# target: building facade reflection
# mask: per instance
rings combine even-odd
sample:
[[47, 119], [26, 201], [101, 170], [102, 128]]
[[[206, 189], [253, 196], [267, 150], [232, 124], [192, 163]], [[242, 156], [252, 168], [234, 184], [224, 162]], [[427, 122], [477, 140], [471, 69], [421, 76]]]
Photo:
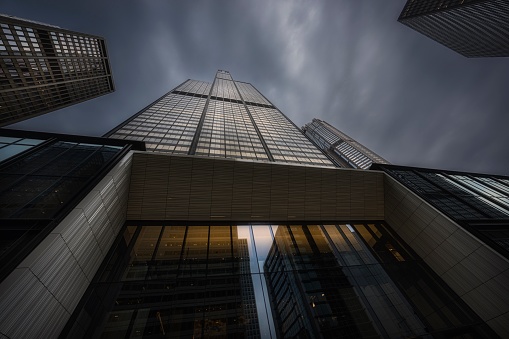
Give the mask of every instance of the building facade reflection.
[[[245, 239], [238, 240], [237, 226], [128, 226], [96, 282], [90, 289], [78, 319], [91, 318], [87, 336], [107, 338], [129, 337], [168, 338], [260, 338], [253, 288], [249, 271], [249, 258]], [[100, 312], [86, 312], [92, 308]]]
[[387, 338], [476, 337], [488, 335], [489, 331], [479, 318], [447, 288], [419, 258], [412, 254], [395, 238], [391, 235], [383, 224], [344, 225], [303, 225], [279, 226], [265, 266], [265, 274], [278, 337], [283, 338], [327, 338], [332, 337], [353, 338], [365, 338], [382, 337]]

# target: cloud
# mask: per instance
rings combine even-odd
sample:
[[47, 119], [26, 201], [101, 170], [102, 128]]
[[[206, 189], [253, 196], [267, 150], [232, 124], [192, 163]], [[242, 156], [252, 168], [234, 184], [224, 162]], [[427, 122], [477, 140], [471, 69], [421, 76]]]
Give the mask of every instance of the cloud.
[[[23, 3], [7, 2], [3, 11], [12, 14], [106, 37], [117, 91], [112, 94], [16, 125], [24, 128], [100, 135], [188, 78], [211, 81], [217, 69], [228, 69], [236, 79], [252, 83], [299, 126], [317, 117], [327, 121], [394, 163], [427, 167], [449, 168], [509, 174], [509, 135], [505, 130], [509, 122], [506, 91], [509, 86], [509, 64], [506, 59], [467, 59], [396, 21], [406, 0], [386, 2], [340, 1], [204, 1], [182, 2], [148, 1], [128, 2], [114, 0], [106, 2], [93, 2], [86, 5], [54, 0], [52, 11], [39, 2]], [[102, 8], [98, 12], [89, 8]]]

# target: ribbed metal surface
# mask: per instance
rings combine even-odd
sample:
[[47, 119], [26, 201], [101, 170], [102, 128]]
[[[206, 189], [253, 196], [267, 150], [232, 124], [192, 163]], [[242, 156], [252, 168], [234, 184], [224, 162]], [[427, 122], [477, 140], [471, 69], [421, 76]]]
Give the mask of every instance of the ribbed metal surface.
[[28, 257], [0, 284], [0, 332], [12, 338], [53, 338], [58, 336], [92, 279], [124, 222], [126, 213], [131, 160], [131, 154], [127, 154], [103, 179]]
[[102, 259], [102, 252], [97, 250], [98, 244], [96, 239], [81, 209], [74, 209], [71, 213], [60, 225], [64, 225], [61, 235], [70, 250], [77, 261], [83, 272], [88, 280], [91, 281], [96, 270], [100, 264]]
[[[66, 312], [62, 306], [48, 290], [28, 268], [21, 268], [15, 270], [0, 286], [0, 333], [4, 334], [10, 338], [53, 338], [57, 337], [70, 314]], [[38, 325], [34, 327], [34, 323]]]
[[197, 158], [146, 153], [134, 153], [128, 213], [128, 220], [188, 220], [219, 221], [223, 220], [246, 221], [278, 221], [307, 220], [311, 221], [330, 220], [383, 220], [383, 174], [375, 171], [358, 171], [343, 169], [302, 166], [291, 166], [280, 164], [204, 158]]

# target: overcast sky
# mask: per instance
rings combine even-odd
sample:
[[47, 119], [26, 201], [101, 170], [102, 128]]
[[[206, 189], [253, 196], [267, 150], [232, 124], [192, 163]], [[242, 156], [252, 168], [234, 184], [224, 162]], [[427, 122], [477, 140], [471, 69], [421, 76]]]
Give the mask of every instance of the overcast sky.
[[12, 128], [100, 136], [188, 78], [212, 82], [217, 69], [229, 70], [235, 79], [251, 83], [300, 127], [315, 117], [325, 120], [395, 164], [502, 174], [509, 174], [509, 58], [488, 58], [468, 59], [397, 22], [397, 18], [407, 0], [255, 1], [186, 1], [132, 0], [43, 1], [1, 0], [0, 12], [56, 25], [67, 29], [101, 36], [106, 39], [116, 90], [111, 94], [10, 126]]

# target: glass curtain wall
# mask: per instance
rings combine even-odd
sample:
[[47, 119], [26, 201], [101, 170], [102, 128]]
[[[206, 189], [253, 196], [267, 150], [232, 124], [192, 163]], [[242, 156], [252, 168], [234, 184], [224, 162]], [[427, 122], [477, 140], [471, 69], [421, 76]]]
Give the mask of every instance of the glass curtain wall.
[[388, 165], [376, 164], [371, 169], [381, 169], [452, 219], [480, 238], [504, 256], [509, 258], [509, 180], [507, 176], [479, 174]]
[[90, 338], [327, 338], [459, 337], [466, 338], [490, 337], [494, 335], [424, 263], [393, 235], [389, 227], [383, 223], [311, 225], [171, 225], [165, 224], [144, 226], [134, 223], [127, 226], [67, 326], [63, 336], [76, 338], [79, 327], [86, 323], [87, 330], [80, 336]]

